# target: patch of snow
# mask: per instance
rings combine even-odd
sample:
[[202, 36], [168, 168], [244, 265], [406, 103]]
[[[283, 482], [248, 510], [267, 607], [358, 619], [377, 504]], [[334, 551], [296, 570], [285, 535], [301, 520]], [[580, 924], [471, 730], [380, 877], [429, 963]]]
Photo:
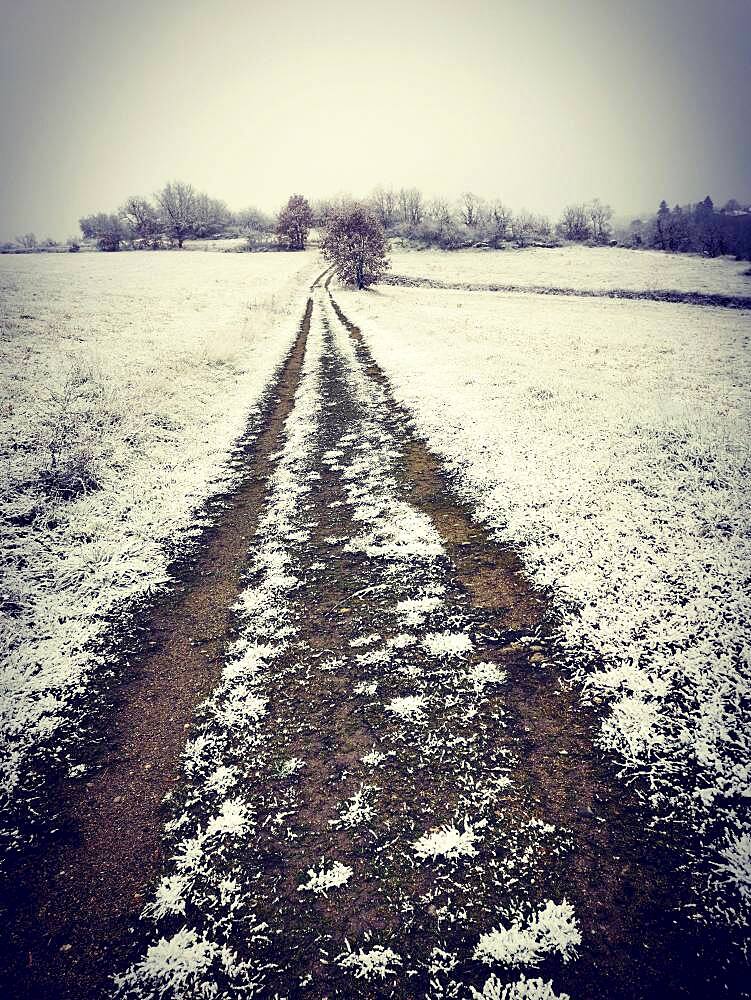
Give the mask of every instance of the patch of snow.
[[528, 979], [523, 976], [512, 984], [504, 984], [493, 974], [485, 983], [482, 992], [478, 992], [474, 987], [470, 987], [473, 1000], [570, 1000], [569, 994], [555, 992], [551, 981], [545, 981], [540, 978]]
[[308, 882], [299, 886], [299, 891], [309, 891], [315, 894], [325, 894], [331, 889], [340, 887], [349, 881], [353, 873], [352, 869], [338, 861], [330, 862], [322, 860], [317, 870], [309, 869], [307, 873], [310, 877]]
[[525, 924], [517, 918], [508, 927], [504, 926], [482, 935], [475, 951], [475, 958], [489, 964], [497, 962], [510, 967], [523, 966], [535, 967], [549, 953], [558, 953], [565, 963], [575, 956], [577, 948], [581, 943], [581, 934], [572, 906], [565, 900], [558, 905], [549, 899]]
[[413, 720], [422, 716], [426, 700], [424, 696], [420, 695], [411, 695], [394, 698], [385, 706], [386, 710], [405, 719]]
[[339, 964], [344, 968], [354, 970], [355, 978], [373, 979], [378, 978], [382, 980], [387, 976], [397, 974], [398, 968], [402, 963], [401, 958], [391, 949], [380, 945], [376, 945], [367, 950], [361, 948], [356, 952], [351, 952], [339, 959]]
[[459, 657], [470, 653], [473, 648], [473, 643], [469, 636], [464, 633], [447, 632], [436, 632], [428, 634], [423, 641], [422, 645], [433, 657]]
[[476, 855], [477, 829], [484, 825], [484, 821], [473, 827], [465, 818], [463, 830], [448, 824], [439, 827], [425, 834], [412, 844], [415, 853], [423, 860], [434, 860], [443, 859], [454, 860], [461, 857], [472, 857]]

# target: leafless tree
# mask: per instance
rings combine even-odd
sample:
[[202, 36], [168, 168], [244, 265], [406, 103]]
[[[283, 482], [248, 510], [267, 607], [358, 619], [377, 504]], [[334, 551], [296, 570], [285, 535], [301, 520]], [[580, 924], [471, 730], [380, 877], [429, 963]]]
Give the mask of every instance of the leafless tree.
[[196, 212], [196, 192], [190, 184], [184, 182], [177, 181], [167, 183], [163, 189], [155, 196], [160, 210], [163, 229], [181, 248], [185, 239], [194, 233], [197, 219]]
[[460, 204], [461, 217], [464, 224], [469, 227], [475, 227], [480, 221], [482, 206], [481, 199], [471, 192], [465, 192], [462, 196]]
[[512, 236], [518, 246], [523, 247], [528, 246], [534, 238], [537, 232], [537, 219], [532, 213], [525, 209], [513, 215], [511, 226]]
[[129, 237], [122, 219], [119, 213], [99, 213], [91, 216], [81, 218], [79, 223], [83, 236], [88, 239], [96, 239], [99, 250], [106, 251], [119, 251], [121, 242]]
[[200, 237], [207, 237], [216, 235], [224, 230], [229, 223], [230, 213], [225, 202], [208, 196], [204, 193], [196, 193], [195, 198], [193, 235]]
[[386, 242], [383, 229], [379, 221], [368, 207], [360, 204], [352, 204], [334, 212], [328, 219], [321, 247], [322, 255], [333, 264], [340, 279], [346, 283], [361, 289], [377, 281], [389, 266], [386, 254]]
[[613, 209], [608, 205], [602, 204], [598, 198], [594, 198], [586, 207], [591, 225], [592, 236], [594, 240], [601, 242], [607, 239], [610, 235], [610, 221], [613, 215]]
[[393, 189], [385, 189], [379, 186], [373, 192], [371, 196], [371, 203], [375, 213], [384, 228], [392, 227], [397, 215], [397, 196]]
[[401, 220], [404, 224], [413, 226], [417, 225], [422, 221], [424, 213], [423, 201], [423, 197], [420, 191], [415, 188], [407, 189], [403, 188], [399, 191], [398, 198], [399, 212]]
[[439, 228], [443, 228], [451, 223], [452, 217], [451, 207], [447, 199], [439, 196], [432, 198], [428, 203], [426, 212], [427, 216], [437, 224]]
[[559, 227], [561, 234], [567, 239], [580, 242], [589, 238], [590, 230], [589, 212], [586, 205], [580, 204], [573, 204], [566, 207], [560, 220]]
[[552, 234], [552, 225], [548, 216], [541, 214], [535, 216], [534, 219], [535, 229], [536, 235], [542, 239], [549, 239]]
[[490, 207], [490, 216], [493, 225], [495, 242], [499, 242], [505, 239], [508, 234], [512, 222], [513, 216], [512, 210], [500, 200], [494, 200]]
[[16, 243], [27, 249], [33, 249], [37, 247], [38, 243], [37, 239], [34, 233], [27, 233], [16, 237]]
[[141, 239], [152, 240], [159, 233], [160, 223], [156, 209], [147, 199], [136, 196], [131, 196], [126, 200], [119, 213], [133, 237]]
[[269, 232], [274, 229], [273, 218], [260, 210], [251, 207], [235, 214], [235, 222], [243, 234]]

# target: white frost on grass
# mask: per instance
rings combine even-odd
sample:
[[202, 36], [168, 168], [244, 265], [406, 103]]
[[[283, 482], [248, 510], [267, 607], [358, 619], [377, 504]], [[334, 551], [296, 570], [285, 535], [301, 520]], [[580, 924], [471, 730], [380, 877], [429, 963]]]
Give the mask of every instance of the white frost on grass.
[[485, 825], [484, 821], [473, 826], [465, 818], [463, 830], [452, 824], [446, 824], [425, 834], [412, 844], [415, 853], [423, 860], [455, 860], [462, 857], [473, 857], [477, 854], [476, 842], [478, 838], [477, 830]]
[[156, 887], [154, 900], [148, 903], [144, 909], [144, 913], [153, 920], [158, 921], [170, 915], [184, 914], [186, 905], [186, 894], [189, 884], [187, 876], [183, 873], [176, 873], [162, 878]]
[[[743, 694], [751, 688], [751, 658], [744, 642], [751, 606], [746, 580], [751, 559], [751, 523], [749, 519], [748, 430], [751, 419], [750, 375], [746, 347], [749, 312], [662, 303], [387, 288], [376, 297], [337, 292], [345, 312], [358, 323], [375, 358], [389, 378], [396, 398], [413, 412], [418, 430], [454, 473], [476, 516], [522, 550], [526, 570], [538, 586], [550, 588], [561, 624], [560, 652], [585, 685], [585, 696], [607, 701], [601, 740], [645, 792], [656, 815], [686, 821], [705, 839], [705, 856], [696, 867], [698, 880], [719, 860], [728, 865], [716, 916], [743, 924], [751, 914], [735, 907], [745, 879], [744, 857], [721, 857], [728, 836], [751, 836], [747, 815], [739, 806], [751, 789], [751, 712]], [[658, 254], [666, 288], [680, 286], [670, 270], [690, 263]], [[690, 260], [695, 274], [710, 275], [709, 262]], [[699, 881], [707, 907], [714, 905]]]
[[371, 645], [381, 640], [382, 636], [378, 633], [373, 633], [364, 635], [351, 640], [350, 645], [352, 648], [356, 648]]
[[399, 967], [402, 963], [401, 958], [391, 949], [378, 944], [367, 950], [361, 949], [347, 954], [338, 960], [341, 967], [346, 969], [353, 970], [356, 979], [384, 979], [390, 975], [396, 975]]
[[223, 801], [219, 813], [211, 819], [207, 826], [206, 837], [223, 836], [239, 837], [247, 831], [251, 822], [251, 813], [247, 804], [240, 797]]
[[507, 679], [507, 673], [505, 669], [492, 662], [483, 661], [472, 665], [467, 669], [467, 677], [472, 685], [478, 692], [482, 692], [486, 686], [503, 684]]
[[297, 757], [293, 757], [283, 761], [280, 767], [280, 775], [283, 777], [290, 777], [296, 774], [305, 766], [305, 761], [302, 759]]
[[427, 614], [437, 609], [442, 603], [441, 598], [437, 596], [424, 596], [420, 598], [411, 598], [400, 601], [395, 606], [395, 611], [403, 617], [403, 624], [409, 627], [415, 627], [422, 624]]
[[115, 980], [121, 995], [156, 996], [170, 995], [176, 998], [186, 998], [200, 995], [200, 987], [211, 967], [221, 955], [221, 949], [212, 942], [198, 936], [193, 929], [184, 926], [170, 938], [162, 938], [149, 948], [143, 960]]
[[415, 721], [423, 716], [426, 699], [423, 695], [409, 695], [398, 697], [393, 699], [385, 706], [386, 710], [404, 719]]
[[423, 641], [422, 645], [433, 657], [459, 657], [470, 653], [474, 647], [471, 638], [466, 633], [445, 631], [431, 633], [427, 635]]
[[329, 821], [330, 825], [339, 829], [350, 829], [371, 822], [375, 816], [376, 812], [372, 799], [378, 789], [374, 786], [361, 783], [359, 789], [347, 800], [343, 803], [338, 818]]
[[167, 583], [167, 565], [202, 529], [195, 517], [205, 501], [232, 486], [240, 468], [232, 451], [292, 343], [304, 305], [298, 279], [312, 271], [312, 256], [293, 261], [259, 254], [86, 254], [0, 256], [0, 338], [4, 342], [0, 375], [0, 455], [5, 483], [0, 505], [3, 522], [4, 621], [1, 640], [0, 755], [4, 762], [0, 784], [0, 832], [9, 846], [20, 846], [19, 813], [35, 814], [40, 808], [22, 805], [39, 792], [35, 773], [64, 762], [75, 745], [93, 679], [99, 680], [110, 666], [97, 649], [108, 627], [108, 618], [125, 603]]
[[503, 252], [465, 251], [448, 253], [432, 250], [417, 253], [395, 251], [391, 255], [393, 273], [410, 277], [426, 277], [449, 283], [500, 284], [521, 287], [546, 287], [603, 290], [621, 289], [634, 290], [667, 290], [751, 296], [751, 278], [743, 273], [748, 266], [725, 258], [708, 259], [695, 254], [670, 254], [651, 250], [635, 251], [624, 248], [567, 246], [559, 248], [506, 248]]
[[493, 974], [485, 983], [482, 992], [478, 992], [474, 987], [470, 987], [472, 995], [472, 1000], [570, 1000], [569, 994], [555, 992], [551, 982], [540, 978], [528, 979], [522, 975], [517, 982], [505, 985]]
[[510, 967], [524, 966], [535, 967], [547, 954], [558, 953], [564, 962], [574, 958], [578, 947], [581, 943], [581, 933], [571, 905], [565, 900], [559, 904], [549, 901], [525, 923], [518, 918], [508, 926], [502, 926], [482, 936], [475, 950], [475, 958], [489, 964], [497, 962]]
[[307, 873], [310, 877], [308, 882], [299, 886], [299, 891], [309, 891], [315, 894], [326, 894], [329, 890], [340, 887], [348, 882], [352, 876], [353, 872], [351, 868], [338, 861], [330, 862], [324, 859], [320, 863], [317, 870], [310, 868]]

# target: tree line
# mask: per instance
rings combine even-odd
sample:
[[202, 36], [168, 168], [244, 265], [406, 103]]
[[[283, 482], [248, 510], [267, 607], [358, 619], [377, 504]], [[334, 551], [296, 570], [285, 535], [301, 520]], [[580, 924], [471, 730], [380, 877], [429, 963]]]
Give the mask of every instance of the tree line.
[[[213, 198], [182, 181], [170, 181], [151, 198], [132, 196], [116, 211], [95, 213], [79, 220], [82, 236], [102, 250], [182, 248], [186, 239], [244, 237], [246, 249], [303, 250], [313, 227], [325, 232], [344, 209], [357, 205], [380, 226], [386, 238], [424, 247], [433, 246], [448, 250], [469, 247], [556, 246], [565, 241], [591, 245], [616, 244], [675, 252], [697, 252], [712, 256], [732, 253], [739, 259], [751, 259], [751, 208], [731, 199], [718, 211], [709, 196], [697, 204], [670, 207], [663, 200], [654, 216], [613, 227], [613, 209], [599, 199], [567, 205], [557, 221], [526, 209], [514, 211], [502, 199], [486, 199], [467, 191], [456, 201], [440, 197], [428, 198], [416, 187], [389, 188], [377, 187], [368, 197], [356, 202], [350, 198], [324, 199], [311, 203], [301, 194], [293, 194], [275, 217], [254, 208], [232, 213], [223, 201]], [[31, 232], [0, 248], [51, 249], [57, 245], [51, 239], [39, 243]], [[68, 240], [71, 249], [78, 249], [79, 239]]]
[[[275, 218], [253, 209], [232, 214], [224, 202], [197, 191], [188, 183], [176, 181], [167, 184], [151, 199], [133, 196], [116, 212], [92, 214], [79, 220], [83, 238], [95, 241], [100, 250], [114, 251], [125, 244], [138, 248], [161, 248], [167, 246], [182, 248], [185, 239], [235, 235], [245, 236], [251, 249], [270, 249], [275, 245], [286, 250], [303, 250], [311, 227], [326, 228], [327, 219], [341, 210], [343, 204], [355, 204], [353, 198], [323, 199], [311, 205], [302, 195], [294, 194]], [[451, 249], [475, 246], [499, 247], [510, 242], [519, 247], [534, 245], [555, 245], [560, 239], [599, 243], [607, 242], [611, 236], [612, 209], [597, 199], [585, 204], [568, 206], [556, 225], [547, 216], [526, 210], [514, 211], [500, 199], [488, 200], [466, 191], [456, 203], [441, 197], [428, 199], [415, 187], [396, 189], [377, 187], [369, 197], [356, 202], [377, 220], [386, 235], [422, 245]]]
[[473, 246], [499, 247], [508, 243], [521, 247], [532, 245], [554, 245], [562, 239], [600, 243], [607, 242], [611, 236], [610, 221], [613, 215], [612, 208], [597, 199], [585, 204], [568, 206], [559, 220], [555, 223], [546, 215], [523, 209], [515, 211], [501, 199], [486, 199], [467, 191], [456, 202], [442, 197], [426, 199], [417, 188], [396, 189], [377, 187], [370, 197], [370, 205], [389, 236], [400, 236], [411, 241], [447, 249], [456, 249]]
[[739, 260], [751, 260], [751, 205], [743, 205], [732, 198], [717, 210], [709, 194], [703, 201], [682, 206], [677, 204], [671, 209], [665, 200], [661, 201], [655, 215], [645, 220], [637, 219], [632, 221], [627, 231], [622, 234], [623, 243], [637, 247], [642, 246], [672, 252], [694, 252], [713, 257], [731, 254]]
[[83, 238], [96, 241], [99, 250], [116, 251], [125, 243], [138, 248], [159, 249], [169, 245], [182, 248], [185, 240], [191, 238], [209, 238], [232, 233], [249, 236], [254, 233], [267, 231], [272, 224], [270, 218], [260, 211], [252, 209], [236, 213], [231, 212], [224, 201], [209, 196], [183, 181], [168, 182], [152, 199], [131, 195], [117, 211], [97, 213], [81, 218], [79, 224]]

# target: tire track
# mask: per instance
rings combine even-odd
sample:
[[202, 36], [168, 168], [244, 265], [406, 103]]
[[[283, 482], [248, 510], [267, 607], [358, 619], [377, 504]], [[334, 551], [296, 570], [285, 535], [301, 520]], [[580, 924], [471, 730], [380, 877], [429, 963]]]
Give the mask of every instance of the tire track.
[[114, 698], [103, 736], [104, 752], [93, 762], [97, 770], [80, 784], [63, 783], [58, 792], [57, 812], [62, 818], [64, 837], [57, 843], [49, 843], [39, 858], [26, 859], [11, 870], [0, 903], [7, 936], [0, 951], [0, 981], [16, 1000], [84, 1000], [103, 995], [112, 969], [127, 949], [128, 930], [137, 916], [150, 885], [164, 863], [161, 844], [162, 802], [179, 777], [179, 764], [195, 709], [215, 685], [232, 628], [232, 615], [246, 561], [248, 541], [266, 504], [272, 454], [277, 451], [300, 377], [312, 310], [310, 298], [296, 340], [271, 394], [256, 437], [243, 447], [241, 485], [222, 500], [218, 517], [205, 538], [182, 586], [153, 609], [139, 625], [142, 653], [130, 663]]
[[[530, 587], [516, 552], [496, 544], [455, 494], [437, 459], [412, 432], [362, 338], [318, 278], [266, 428], [253, 451], [252, 475], [218, 525], [185, 593], [153, 619], [160, 645], [144, 661], [113, 722], [113, 737], [123, 744], [69, 807], [80, 836], [45, 858], [21, 906], [14, 944], [31, 962], [13, 970], [16, 997], [93, 998], [108, 996], [107, 977], [120, 971], [119, 1000], [200, 996], [431, 998], [534, 995], [554, 1000], [560, 988], [578, 997], [644, 1000], [711, 996], [711, 950], [676, 913], [684, 897], [677, 852], [645, 829], [648, 818], [593, 745], [597, 722], [556, 670], [548, 597]], [[529, 943], [538, 919], [563, 926], [525, 962], [490, 960], [494, 929], [512, 924]], [[506, 993], [526, 975], [540, 978], [539, 993]], [[185, 748], [186, 722], [211, 690]]]
[[[509, 673], [505, 702], [509, 712], [509, 732], [522, 765], [515, 777], [514, 809], [521, 814], [537, 807], [552, 822], [572, 832], [576, 847], [560, 888], [574, 900], [587, 942], [575, 967], [555, 978], [557, 983], [581, 996], [640, 997], [706, 996], [706, 991], [721, 987], [722, 975], [717, 956], [729, 954], [729, 943], [720, 932], [696, 928], [680, 913], [692, 900], [681, 873], [686, 848], [651, 830], [649, 817], [635, 795], [625, 788], [614, 765], [604, 758], [595, 741], [600, 725], [594, 709], [584, 706], [555, 663], [554, 627], [547, 595], [535, 590], [525, 576], [517, 553], [497, 543], [487, 531], [473, 520], [468, 507], [456, 494], [437, 457], [411, 432], [409, 414], [401, 413], [402, 479], [410, 501], [433, 520], [473, 608], [486, 612], [485, 631], [496, 640], [490, 657]], [[396, 414], [400, 409], [389, 390], [388, 381], [370, 355], [361, 331], [348, 319], [333, 296], [328, 279], [326, 286], [335, 314], [353, 342], [364, 373], [385, 391], [385, 405]]]

